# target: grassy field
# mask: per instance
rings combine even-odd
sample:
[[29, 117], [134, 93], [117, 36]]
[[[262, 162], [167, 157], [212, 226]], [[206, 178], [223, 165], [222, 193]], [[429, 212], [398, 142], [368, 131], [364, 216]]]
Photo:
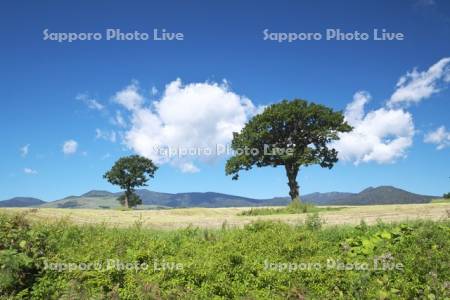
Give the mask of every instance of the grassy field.
[[[0, 210], [0, 299], [18, 300], [23, 299], [87, 299], [152, 299], [156, 300], [169, 299], [329, 299], [450, 299], [450, 218], [437, 221], [400, 221], [400, 218], [440, 218], [447, 205], [403, 206], [349, 208], [336, 212], [324, 212], [329, 224], [340, 214], [333, 222], [356, 222], [363, 214], [370, 223], [380, 216], [395, 223], [376, 222], [373, 226], [362, 223], [357, 226], [323, 226], [318, 216], [308, 215], [305, 223], [294, 226], [280, 222], [255, 221], [240, 228], [201, 229], [193, 227], [170, 230], [150, 229], [137, 225], [126, 228], [115, 228], [101, 224], [75, 225], [65, 221], [57, 222], [62, 213], [72, 213], [72, 221], [118, 219], [111, 224], [129, 225], [138, 219], [136, 212], [77, 210], [41, 210], [32, 214], [34, 219], [43, 221], [46, 214], [51, 220], [50, 224], [28, 221], [30, 215], [14, 214], [17, 210]], [[211, 226], [215, 215], [221, 222], [225, 214], [238, 225], [261, 218], [236, 218], [237, 209], [191, 209], [160, 212], [146, 212], [158, 226], [175, 227], [196, 221], [198, 225]], [[181, 224], [174, 223], [177, 218], [183, 220]]]
[[450, 203], [450, 199], [446, 198], [442, 198], [440, 199], [435, 199], [430, 202], [432, 203]]
[[[253, 216], [239, 215], [251, 208], [198, 208], [142, 211], [127, 211], [92, 209], [67, 209], [45, 208], [34, 209], [24, 208], [3, 208], [0, 212], [10, 213], [23, 212], [29, 212], [26, 217], [32, 221], [40, 221], [50, 223], [63, 219], [78, 224], [103, 224], [110, 227], [128, 227], [137, 223], [147, 228], [166, 229], [183, 228], [190, 225], [203, 228], [220, 228], [225, 222], [228, 226], [241, 227], [256, 220], [266, 220], [281, 221], [291, 224], [300, 224], [304, 222], [307, 214], [284, 214]], [[374, 224], [379, 220], [386, 222], [421, 219], [436, 220], [447, 217], [450, 213], [450, 202], [443, 203], [392, 205], [364, 206], [345, 207], [338, 210], [320, 211], [320, 216], [328, 226], [341, 224], [356, 225], [362, 220], [369, 224]]]

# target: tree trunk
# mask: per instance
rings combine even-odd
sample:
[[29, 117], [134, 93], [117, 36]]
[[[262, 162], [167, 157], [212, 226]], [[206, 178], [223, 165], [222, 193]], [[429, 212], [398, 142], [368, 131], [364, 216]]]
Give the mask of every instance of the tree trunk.
[[292, 201], [296, 200], [300, 202], [299, 192], [299, 188], [298, 184], [296, 180], [299, 169], [299, 167], [295, 165], [285, 165], [286, 172], [288, 179], [288, 185], [290, 190], [289, 194], [291, 198]]
[[130, 193], [129, 191], [126, 191], [124, 197], [125, 195], [124, 200], [124, 206], [127, 208], [129, 208], [129, 202], [128, 200]]

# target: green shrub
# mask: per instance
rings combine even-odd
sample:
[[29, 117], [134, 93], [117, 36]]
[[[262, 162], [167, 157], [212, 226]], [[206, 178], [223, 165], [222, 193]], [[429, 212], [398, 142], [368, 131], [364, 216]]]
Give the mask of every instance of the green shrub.
[[317, 212], [316, 212], [312, 214], [308, 214], [305, 220], [305, 224], [308, 229], [313, 230], [318, 230], [322, 228], [322, 226], [325, 222], [326, 221], [322, 220]]
[[[147, 229], [134, 225], [126, 229], [106, 227], [102, 225], [75, 226], [65, 222], [51, 225], [37, 224], [30, 225], [23, 216], [10, 216], [0, 215], [0, 298], [17, 299], [304, 299], [444, 299], [450, 297], [449, 283], [450, 273], [450, 220], [443, 220], [438, 222], [420, 221], [397, 224], [384, 224], [368, 225], [363, 223], [358, 226], [321, 227], [323, 223], [317, 213], [307, 215], [305, 225], [293, 226], [279, 222], [258, 221], [247, 225], [241, 229], [226, 227], [216, 230], [191, 227], [170, 231], [160, 231]], [[403, 264], [402, 270], [339, 270], [335, 268], [292, 268], [303, 263], [318, 263], [326, 266], [330, 259], [337, 263], [372, 262], [376, 259], [389, 266], [395, 263]], [[105, 262], [109, 260], [150, 265], [147, 269], [95, 268], [69, 271], [44, 267], [53, 264], [69, 262], [78, 264], [82, 263]], [[181, 264], [181, 269], [160, 268], [164, 264], [176, 263]]]
[[14, 294], [27, 288], [32, 286], [41, 272], [42, 266], [42, 260], [47, 250], [47, 235], [48, 233], [46, 229], [32, 228], [25, 217], [26, 214], [18, 214], [11, 217], [0, 214], [0, 294]]
[[285, 214], [300, 214], [317, 212], [324, 211], [335, 211], [340, 210], [345, 208], [343, 207], [319, 207], [312, 204], [304, 203], [299, 201], [294, 200], [289, 204], [285, 207], [277, 208], [252, 208], [248, 210], [240, 212], [238, 215], [243, 216], [255, 216], [264, 215]]

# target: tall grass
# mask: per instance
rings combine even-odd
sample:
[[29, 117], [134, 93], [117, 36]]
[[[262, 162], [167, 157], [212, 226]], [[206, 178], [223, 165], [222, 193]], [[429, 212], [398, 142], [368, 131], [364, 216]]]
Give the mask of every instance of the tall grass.
[[335, 211], [345, 209], [345, 207], [319, 207], [312, 204], [304, 203], [297, 201], [293, 201], [285, 207], [277, 208], [252, 208], [248, 210], [240, 212], [238, 215], [243, 216], [255, 216], [266, 215], [287, 214], [296, 214], [313, 213], [323, 211]]
[[[0, 215], [0, 296], [5, 299], [302, 299], [444, 299], [449, 296], [450, 260], [450, 223], [447, 219], [438, 222], [420, 221], [397, 224], [378, 224], [371, 227], [364, 223], [355, 227], [346, 226], [321, 228], [319, 216], [310, 215], [304, 225], [295, 226], [274, 222], [256, 222], [239, 229], [232, 229], [225, 225], [221, 229], [211, 230], [188, 227], [180, 230], [164, 231], [145, 229], [137, 223], [129, 228], [110, 228], [100, 225], [76, 226], [66, 222], [50, 225], [36, 223], [30, 225], [24, 216]], [[57, 264], [71, 263], [76, 264], [102, 263], [108, 260], [149, 265], [147, 269], [121, 269], [116, 267], [95, 269], [57, 270], [46, 268], [50, 263]], [[402, 270], [341, 270], [326, 267], [329, 260], [345, 263], [370, 262], [379, 257], [385, 264], [400, 263], [404, 266]], [[324, 265], [322, 269], [299, 267], [307, 263]], [[160, 268], [164, 263], [171, 268]]]

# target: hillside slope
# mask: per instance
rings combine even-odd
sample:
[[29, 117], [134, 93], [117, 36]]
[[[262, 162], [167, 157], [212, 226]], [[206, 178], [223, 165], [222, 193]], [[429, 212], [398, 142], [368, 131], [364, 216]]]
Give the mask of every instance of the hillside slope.
[[[140, 196], [143, 201], [143, 205], [138, 206], [138, 208], [145, 209], [172, 208], [195, 207], [204, 207], [208, 208], [227, 207], [260, 206], [267, 206], [284, 205], [288, 203], [287, 198], [276, 198], [268, 200], [260, 200], [224, 194], [210, 192], [202, 193], [178, 193], [176, 194], [162, 193], [146, 190], [137, 190], [136, 193]], [[122, 193], [112, 193], [105, 191], [91, 191], [79, 196], [73, 196], [51, 202], [47, 202], [39, 207], [54, 208], [115, 208], [120, 206], [117, 199]]]
[[354, 197], [353, 201], [357, 201], [359, 205], [378, 204], [401, 204], [424, 203], [429, 203], [431, 200], [436, 198], [436, 196], [431, 196], [421, 195], [413, 193], [390, 186], [381, 186], [375, 188], [371, 187], [364, 190], [355, 196]]
[[[143, 204], [137, 208], [145, 209], [199, 207], [211, 208], [228, 207], [246, 207], [269, 206], [278, 206], [287, 205], [291, 200], [287, 197], [280, 197], [269, 199], [256, 199], [219, 193], [209, 192], [175, 193], [175, 194], [150, 191], [145, 189], [135, 191], [143, 200]], [[317, 205], [360, 205], [405, 204], [428, 203], [436, 197], [416, 194], [390, 186], [381, 186], [375, 188], [371, 187], [364, 190], [359, 193], [346, 193], [340, 192], [318, 193], [314, 193], [301, 196], [302, 202], [311, 203]], [[122, 193], [114, 193], [106, 191], [93, 190], [79, 196], [71, 196], [58, 200], [50, 202], [43, 202], [42, 200], [31, 198], [16, 198], [0, 202], [0, 207], [15, 207], [38, 206], [50, 208], [115, 208], [120, 206], [117, 199]], [[24, 199], [30, 199], [28, 202]]]
[[0, 201], [0, 207], [22, 207], [37, 206], [46, 203], [45, 201], [36, 198], [28, 197], [16, 197], [11, 199]]

